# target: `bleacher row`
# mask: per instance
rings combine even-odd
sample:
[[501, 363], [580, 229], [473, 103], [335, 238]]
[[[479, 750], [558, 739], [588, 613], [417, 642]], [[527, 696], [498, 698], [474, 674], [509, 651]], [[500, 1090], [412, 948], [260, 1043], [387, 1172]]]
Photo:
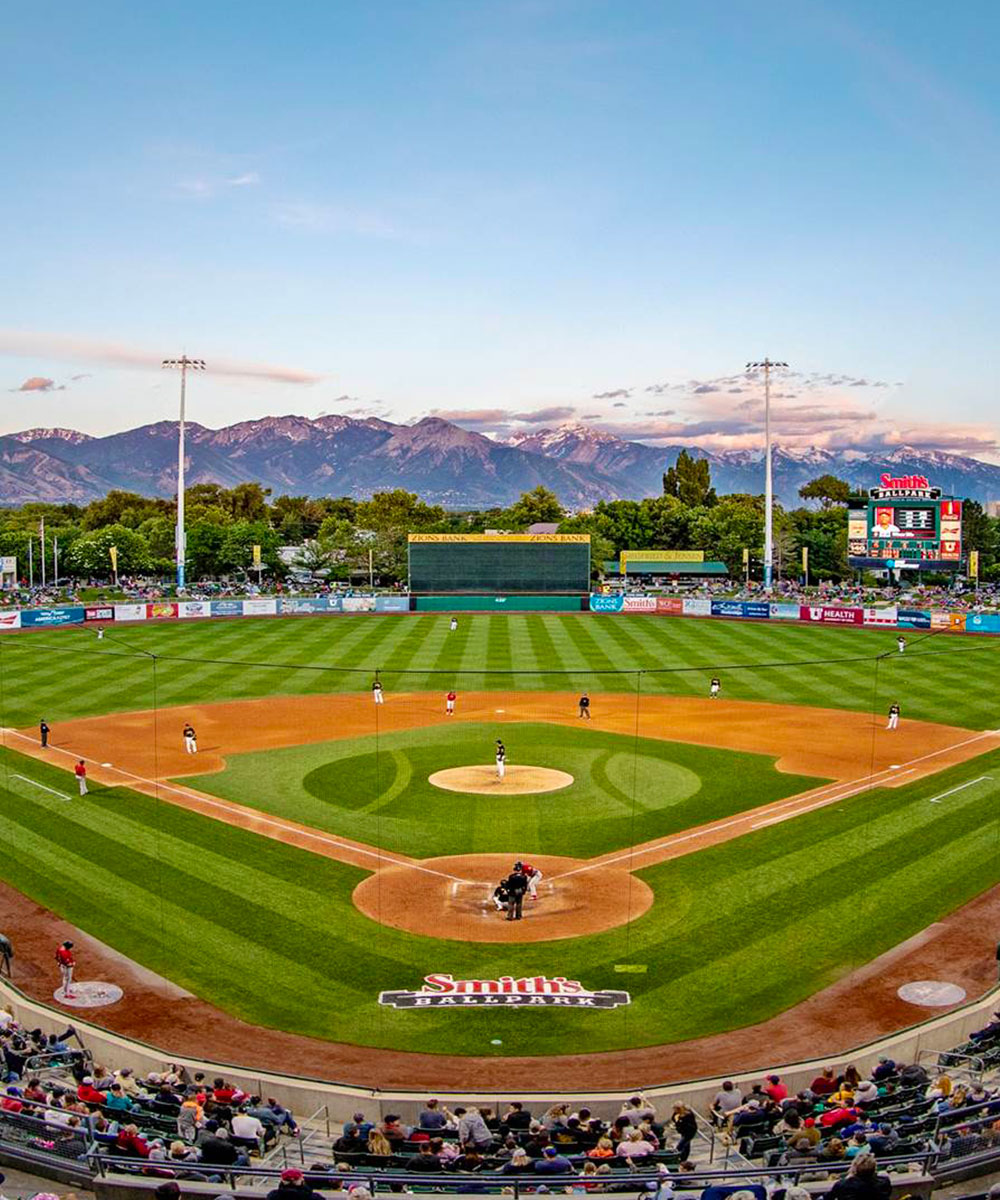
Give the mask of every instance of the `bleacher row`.
[[[905, 1086], [895, 1076], [884, 1081], [884, 1095], [850, 1106], [851, 1118], [829, 1126], [821, 1124], [822, 1102], [817, 1099], [812, 1127], [820, 1131], [808, 1156], [794, 1150], [799, 1130], [779, 1127], [803, 1094], [767, 1108], [754, 1119], [734, 1122], [731, 1115], [712, 1130], [703, 1119], [698, 1136], [710, 1150], [702, 1162], [685, 1161], [675, 1147], [666, 1144], [674, 1135], [669, 1119], [652, 1120], [657, 1148], [636, 1161], [616, 1153], [597, 1159], [590, 1157], [596, 1137], [573, 1139], [565, 1127], [510, 1129], [493, 1120], [491, 1143], [478, 1153], [442, 1157], [441, 1174], [471, 1175], [505, 1184], [533, 1177], [546, 1145], [552, 1145], [574, 1173], [589, 1172], [586, 1190], [634, 1190], [638, 1178], [672, 1177], [688, 1187], [714, 1159], [775, 1171], [784, 1168], [796, 1177], [823, 1179], [843, 1169], [855, 1152], [873, 1153], [883, 1163], [931, 1156], [934, 1162], [1000, 1158], [1000, 1090], [979, 1090], [977, 1101], [951, 1108], [948, 1098], [933, 1094], [933, 1079]], [[0, 1107], [0, 1143], [84, 1168], [165, 1178], [217, 1180], [233, 1176], [241, 1165], [255, 1176], [279, 1134], [265, 1139], [228, 1138], [240, 1154], [227, 1163], [195, 1160], [190, 1138], [181, 1136], [176, 1104], [163, 1104], [150, 1090], [126, 1112], [103, 1103], [79, 1103], [76, 1093], [81, 1081], [96, 1069], [85, 1048], [25, 1056], [13, 1087], [31, 1077], [43, 1078], [45, 1089], [55, 1089], [56, 1103], [22, 1102], [6, 1095]], [[435, 1186], [431, 1178], [421, 1179], [413, 1166], [430, 1136], [454, 1146], [459, 1136], [454, 1128], [416, 1130], [382, 1154], [368, 1147], [352, 1148], [308, 1135], [296, 1156], [312, 1186], [338, 1190], [349, 1179], [385, 1180], [403, 1176], [419, 1186]], [[937, 1067], [979, 1082], [1000, 1066], [1000, 1019], [965, 1044], [939, 1056]], [[224, 1129], [239, 1105], [211, 1104], [214, 1118]], [[883, 1124], [893, 1131], [890, 1145], [869, 1134]], [[527, 1162], [517, 1167], [512, 1161], [514, 1146], [528, 1150]], [[860, 1125], [862, 1136], [844, 1131]], [[146, 1147], [141, 1157], [134, 1150], [140, 1143]], [[136, 1129], [123, 1139], [125, 1125]]]

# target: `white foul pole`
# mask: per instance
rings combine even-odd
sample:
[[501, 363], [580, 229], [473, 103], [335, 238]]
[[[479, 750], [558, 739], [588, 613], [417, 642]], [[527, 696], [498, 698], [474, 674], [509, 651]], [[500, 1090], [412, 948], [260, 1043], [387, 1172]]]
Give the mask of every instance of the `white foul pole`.
[[178, 359], [167, 359], [162, 362], [162, 368], [180, 368], [181, 376], [178, 448], [177, 517], [175, 537], [176, 561], [176, 584], [179, 591], [185, 588], [186, 549], [184, 504], [185, 500], [185, 442], [186, 376], [188, 369], [206, 370], [205, 360], [188, 359], [185, 355]]
[[772, 452], [770, 426], [770, 373], [772, 368], [789, 366], [786, 362], [776, 362], [766, 358], [761, 361], [746, 363], [747, 369], [763, 369], [765, 390], [765, 504], [764, 587], [769, 593], [773, 587], [773, 497]]

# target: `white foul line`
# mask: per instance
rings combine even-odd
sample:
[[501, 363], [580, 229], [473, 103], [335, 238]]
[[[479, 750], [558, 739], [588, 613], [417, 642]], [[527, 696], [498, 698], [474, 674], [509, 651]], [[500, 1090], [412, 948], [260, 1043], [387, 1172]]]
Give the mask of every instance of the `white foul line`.
[[940, 800], [981, 782], [994, 778], [989, 775], [985, 775], [957, 786], [929, 800], [929, 803], [938, 803]]
[[71, 797], [68, 795], [30, 778], [19, 774], [12, 774], [12, 778], [20, 779], [31, 784], [56, 796], [67, 802]]
[[[163, 781], [154, 781], [120, 768], [111, 768], [114, 772], [149, 786], [193, 799], [200, 804], [219, 809], [232, 815], [249, 815], [257, 823], [296, 834], [333, 847], [350, 851], [383, 861], [461, 883], [471, 882], [450, 874], [397, 858], [380, 850], [372, 850], [360, 844], [354, 845], [340, 842], [321, 833], [265, 817], [256, 810], [250, 810], [209, 797], [192, 789], [179, 788]], [[3, 733], [29, 741], [34, 740], [12, 729], [5, 729]], [[77, 753], [55, 747], [48, 747], [58, 753], [75, 758]], [[95, 759], [85, 759], [85, 761], [96, 764]]]
[[[672, 847], [697, 838], [738, 825], [745, 824], [749, 814], [743, 814], [732, 819], [654, 843], [647, 846], [630, 850], [611, 858], [592, 861], [572, 870], [550, 877], [553, 881], [611, 865]], [[881, 776], [890, 776], [890, 770], [883, 770], [860, 780], [847, 780], [825, 786], [813, 805], [799, 811], [804, 814], [812, 809], [846, 798], [877, 786]], [[891, 770], [898, 772], [890, 777], [895, 779], [912, 771], [912, 765], [965, 746], [988, 737], [997, 736], [997, 730], [987, 730], [962, 741], [911, 759], [905, 764], [896, 764]], [[776, 803], [772, 808], [782, 808], [801, 803], [804, 796]], [[768, 820], [750, 827], [754, 829], [774, 821]], [[787, 814], [779, 820], [801, 815], [797, 812]], [[834, 794], [845, 789], [850, 789], [839, 795]]]

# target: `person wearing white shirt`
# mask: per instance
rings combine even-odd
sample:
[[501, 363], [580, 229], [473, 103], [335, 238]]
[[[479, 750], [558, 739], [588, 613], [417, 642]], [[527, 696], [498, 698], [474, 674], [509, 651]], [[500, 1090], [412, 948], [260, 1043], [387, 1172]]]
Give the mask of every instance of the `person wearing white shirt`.
[[237, 1113], [232, 1117], [231, 1126], [233, 1137], [245, 1141], [260, 1141], [264, 1135], [264, 1127], [260, 1120], [246, 1113]]

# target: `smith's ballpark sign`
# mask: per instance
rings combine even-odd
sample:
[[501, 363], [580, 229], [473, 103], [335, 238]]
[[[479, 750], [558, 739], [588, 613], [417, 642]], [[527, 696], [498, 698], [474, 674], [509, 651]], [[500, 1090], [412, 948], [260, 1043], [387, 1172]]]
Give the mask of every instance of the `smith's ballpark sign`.
[[379, 994], [379, 1004], [399, 1008], [492, 1007], [561, 1007], [610, 1009], [631, 1003], [628, 992], [607, 990], [589, 991], [579, 982], [558, 976], [551, 978], [540, 976], [521, 978], [505, 976], [490, 980], [456, 980], [451, 974], [433, 974], [425, 977], [423, 987], [415, 991], [384, 991]]

